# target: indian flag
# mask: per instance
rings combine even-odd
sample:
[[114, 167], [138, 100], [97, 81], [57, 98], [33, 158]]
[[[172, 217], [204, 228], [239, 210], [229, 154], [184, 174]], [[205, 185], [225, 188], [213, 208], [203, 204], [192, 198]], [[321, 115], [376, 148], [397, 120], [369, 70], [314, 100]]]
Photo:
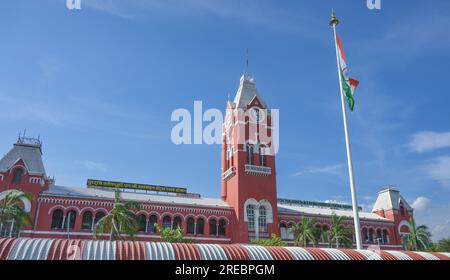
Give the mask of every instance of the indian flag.
[[336, 33], [338, 47], [339, 67], [341, 75], [342, 83], [342, 88], [347, 100], [350, 110], [353, 111], [355, 102], [354, 97], [355, 90], [359, 83], [359, 81], [353, 79], [348, 76], [348, 70], [347, 65], [345, 60], [345, 56], [341, 42], [340, 38]]

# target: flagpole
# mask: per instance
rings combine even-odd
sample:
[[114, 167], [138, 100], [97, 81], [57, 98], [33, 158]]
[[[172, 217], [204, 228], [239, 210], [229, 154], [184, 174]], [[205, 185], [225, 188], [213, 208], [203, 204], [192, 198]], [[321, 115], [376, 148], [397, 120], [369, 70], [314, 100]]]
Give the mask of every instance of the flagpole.
[[339, 78], [341, 101], [342, 109], [344, 126], [347, 155], [349, 177], [351, 190], [352, 203], [354, 222], [356, 241], [357, 249], [360, 250], [362, 249], [361, 235], [360, 228], [360, 224], [356, 194], [354, 174], [353, 173], [353, 167], [350, 147], [349, 134], [347, 122], [347, 117], [342, 84], [342, 80], [340, 68], [337, 40], [336, 31], [336, 27], [339, 22], [333, 10], [330, 24], [333, 29], [335, 43], [337, 64]]

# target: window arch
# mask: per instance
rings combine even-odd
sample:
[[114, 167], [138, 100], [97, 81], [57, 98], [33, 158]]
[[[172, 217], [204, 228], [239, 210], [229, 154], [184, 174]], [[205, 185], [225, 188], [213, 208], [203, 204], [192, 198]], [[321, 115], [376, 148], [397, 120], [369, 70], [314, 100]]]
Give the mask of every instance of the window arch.
[[248, 204], [246, 208], [248, 228], [249, 231], [254, 231], [255, 229], [255, 206], [251, 204]]
[[194, 234], [195, 232], [195, 222], [193, 217], [189, 217], [187, 220], [187, 234]]
[[178, 227], [182, 228], [182, 220], [180, 216], [176, 216], [175, 218], [174, 216], [172, 228], [175, 229], [179, 228]]
[[98, 212], [95, 214], [94, 225], [95, 225], [104, 217], [107, 215], [103, 212]]
[[83, 213], [82, 220], [81, 229], [84, 230], [91, 230], [93, 226], [93, 215], [91, 211], [87, 211]]
[[145, 215], [143, 214], [139, 214], [136, 219], [138, 227], [138, 231], [143, 232], [147, 231], [146, 230], [146, 220], [147, 220]]
[[157, 232], [157, 228], [155, 224], [157, 224], [158, 220], [158, 217], [156, 215], [152, 215], [149, 217], [148, 224], [148, 232], [152, 233], [156, 233]]
[[52, 215], [52, 219], [51, 228], [54, 229], [60, 229], [62, 228], [63, 220], [64, 215], [62, 210], [60, 209], [58, 209], [54, 211]]
[[288, 232], [287, 227], [285, 223], [281, 223], [280, 226], [280, 234], [282, 239], [287, 239], [288, 237]]
[[168, 216], [164, 216], [163, 219], [163, 228], [171, 228], [172, 226], [172, 222], [171, 217], [167, 215]]
[[369, 229], [369, 234], [368, 239], [369, 243], [373, 243], [374, 241], [374, 229], [372, 228]]
[[259, 209], [259, 227], [259, 231], [262, 232], [267, 232], [267, 217], [266, 208], [264, 206], [260, 206]]
[[221, 219], [219, 220], [218, 231], [218, 235], [223, 236], [227, 235], [226, 234], [226, 225], [227, 223], [225, 219]]
[[383, 243], [382, 232], [382, 230], [381, 229], [377, 229], [376, 232], [377, 243]]
[[384, 244], [390, 243], [389, 242], [389, 234], [387, 230], [385, 230], [387, 229], [383, 230], [382, 239]]
[[364, 242], [368, 242], [369, 238], [368, 236], [368, 232], [367, 228], [363, 228], [362, 231], [363, 240]]
[[13, 174], [12, 183], [15, 184], [19, 184], [21, 181], [24, 174], [24, 169], [19, 167], [20, 168], [16, 168]]
[[294, 232], [291, 230], [294, 224], [294, 222], [293, 224], [292, 222], [288, 224], [288, 239], [290, 240], [294, 240]]
[[215, 220], [214, 218], [209, 220], [209, 234], [212, 235], [216, 236], [217, 234], [217, 223], [216, 218]]
[[71, 210], [66, 214], [65, 221], [63, 227], [65, 229], [74, 229], [75, 225], [76, 218], [77, 214], [75, 210]]
[[204, 220], [203, 218], [199, 218], [197, 221], [196, 228], [196, 234], [202, 234], [203, 236], [204, 232]]

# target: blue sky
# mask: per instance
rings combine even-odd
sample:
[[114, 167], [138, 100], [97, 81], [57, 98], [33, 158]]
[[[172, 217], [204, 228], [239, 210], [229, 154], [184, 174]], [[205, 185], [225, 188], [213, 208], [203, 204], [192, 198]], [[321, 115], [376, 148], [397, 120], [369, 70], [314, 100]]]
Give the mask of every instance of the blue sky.
[[356, 108], [349, 121], [359, 202], [369, 210], [381, 186], [395, 185], [415, 208], [418, 222], [429, 225], [436, 239], [450, 235], [450, 99], [448, 87], [450, 56], [449, 1], [382, 1], [382, 10], [368, 10], [365, 0], [345, 1], [154, 0], [150, 1], [81, 0], [82, 10], [67, 10], [64, 0], [21, 1], [2, 1], [0, 12], [0, 151], [5, 154], [25, 127], [29, 136], [41, 135], [44, 142], [44, 158], [48, 175], [55, 176], [58, 184], [83, 187], [87, 178], [92, 178], [188, 187], [190, 191], [218, 198], [220, 190], [220, 145], [173, 145], [169, 135], [174, 124], [170, 119], [172, 111], [179, 108], [193, 109], [194, 100], [203, 100], [203, 107], [224, 109], [228, 93], [234, 95], [245, 66], [246, 49], [249, 49], [249, 71], [255, 78], [258, 89], [269, 106], [280, 110], [280, 149], [277, 157], [278, 197], [314, 200], [350, 201], [333, 37], [328, 22], [331, 9], [335, 8], [342, 23], [337, 27], [344, 45], [351, 76], [362, 81], [357, 91]]

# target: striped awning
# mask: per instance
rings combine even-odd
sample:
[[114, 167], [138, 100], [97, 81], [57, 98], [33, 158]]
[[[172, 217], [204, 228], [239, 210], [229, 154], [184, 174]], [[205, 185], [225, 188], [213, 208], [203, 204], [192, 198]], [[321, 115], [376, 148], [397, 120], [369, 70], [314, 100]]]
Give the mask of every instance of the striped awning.
[[78, 240], [24, 238], [0, 239], [0, 260], [450, 260], [450, 254], [444, 253], [393, 251], [378, 251], [343, 249], [285, 247], [267, 247], [243, 244], [224, 245], [212, 244], [192, 244], [136, 241]]

